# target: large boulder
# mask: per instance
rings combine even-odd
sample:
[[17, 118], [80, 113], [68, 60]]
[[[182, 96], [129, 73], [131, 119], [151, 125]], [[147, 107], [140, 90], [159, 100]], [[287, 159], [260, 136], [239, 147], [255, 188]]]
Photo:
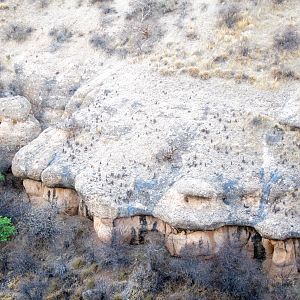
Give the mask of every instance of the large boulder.
[[[144, 215], [156, 217], [173, 227], [196, 231], [218, 228], [225, 225], [248, 226], [254, 227], [262, 236], [271, 239], [300, 238], [300, 176], [299, 153], [300, 137], [297, 125], [297, 85], [290, 84], [276, 91], [263, 91], [246, 84], [238, 85], [215, 79], [200, 81], [183, 76], [166, 77], [150, 72], [146, 65], [124, 65], [96, 78], [80, 88], [71, 99], [60, 124], [43, 132], [40, 137], [20, 150], [14, 158], [13, 171], [15, 175], [40, 181], [46, 186], [72, 188], [78, 192], [87, 209], [89, 215], [102, 219], [111, 219]], [[289, 115], [289, 104], [294, 113]]]
[[11, 97], [0, 98], [0, 171], [6, 171], [11, 165], [14, 154], [21, 148], [37, 137], [41, 131], [39, 123], [32, 114], [30, 102], [26, 98], [19, 96]]

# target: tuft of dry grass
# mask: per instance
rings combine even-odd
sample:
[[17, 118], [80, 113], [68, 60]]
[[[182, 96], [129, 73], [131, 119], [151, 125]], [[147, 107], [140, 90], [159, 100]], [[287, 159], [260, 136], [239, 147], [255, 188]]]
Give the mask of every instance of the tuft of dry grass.
[[74, 269], [78, 269], [82, 268], [85, 264], [85, 261], [80, 257], [76, 257], [78, 258], [74, 258], [71, 264]]
[[188, 69], [188, 74], [193, 77], [198, 77], [198, 76], [200, 72], [200, 71], [198, 67], [191, 67], [189, 68]]
[[284, 67], [277, 67], [279, 68], [274, 68], [271, 70], [271, 74], [274, 79], [277, 80], [289, 80], [291, 79], [295, 80], [299, 80], [300, 79], [299, 74], [296, 74], [296, 72], [288, 68]]
[[87, 278], [93, 275], [97, 272], [98, 268], [98, 265], [95, 263], [92, 264], [86, 268], [81, 272], [81, 277], [83, 278]]

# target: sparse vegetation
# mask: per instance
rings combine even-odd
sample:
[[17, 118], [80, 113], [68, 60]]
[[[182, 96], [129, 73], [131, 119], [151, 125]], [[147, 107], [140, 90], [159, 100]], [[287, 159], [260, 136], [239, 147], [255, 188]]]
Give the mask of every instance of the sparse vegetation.
[[281, 4], [285, 2], [285, 0], [273, 0], [271, 1], [275, 4]]
[[176, 5], [175, 1], [142, 0], [142, 1], [137, 0], [129, 1], [129, 11], [127, 12], [124, 29], [120, 32], [118, 44], [115, 53], [123, 57], [127, 56], [129, 54], [139, 55], [151, 52], [155, 44], [160, 40], [163, 35], [161, 27], [159, 23], [159, 18], [165, 14], [175, 9]]
[[280, 67], [272, 69], [271, 73], [274, 79], [279, 80], [291, 80], [291, 79], [295, 80], [299, 80], [300, 78], [299, 74], [298, 74], [294, 71], [288, 68], [281, 66]]
[[72, 262], [72, 267], [75, 269], [79, 269], [85, 265], [85, 263], [83, 259], [79, 257], [80, 258], [75, 258]]
[[13, 40], [19, 42], [23, 42], [30, 36], [33, 31], [32, 27], [20, 24], [11, 24], [6, 28], [5, 33], [5, 39], [8, 40]]
[[0, 172], [0, 184], [4, 182], [5, 182], [5, 175]]
[[49, 6], [51, 0], [32, 0], [32, 2], [36, 4], [39, 8], [44, 8], [48, 7], [48, 4]]
[[129, 3], [130, 11], [127, 15], [127, 19], [137, 18], [140, 22], [143, 22], [152, 17], [155, 12], [157, 11], [158, 3], [156, 0], [144, 0], [140, 1], [138, 0], [134, 0]]
[[66, 27], [62, 26], [63, 27], [56, 28], [52, 28], [49, 33], [49, 37], [50, 35], [52, 38], [52, 42], [50, 48], [51, 46], [51, 51], [55, 51], [59, 49], [63, 43], [65, 43], [69, 41], [73, 35], [71, 31], [69, 31]]
[[296, 28], [291, 26], [287, 26], [282, 33], [279, 33], [275, 35], [274, 40], [274, 46], [277, 50], [284, 51], [284, 50], [289, 51], [293, 51], [298, 49], [300, 44], [300, 36]]
[[[292, 282], [281, 284], [272, 284], [261, 271], [261, 263], [250, 258], [242, 252], [240, 248], [226, 247], [212, 260], [192, 257], [192, 249], [186, 248], [181, 254], [181, 258], [171, 257], [159, 239], [154, 244], [150, 238], [144, 238], [144, 244], [132, 245], [123, 245], [115, 239], [112, 244], [105, 244], [99, 243], [93, 234], [91, 221], [77, 217], [60, 216], [55, 213], [55, 209], [43, 208], [33, 208], [30, 203], [19, 202], [17, 201], [0, 201], [0, 215], [3, 211], [13, 213], [18, 233], [11, 241], [7, 242], [5, 247], [0, 249], [0, 268], [1, 272], [0, 281], [2, 292], [1, 297], [9, 295], [14, 296], [15, 290], [22, 299], [157, 299], [190, 299], [191, 295], [197, 299], [203, 298], [208, 300], [223, 299], [273, 299], [276, 294], [275, 299], [296, 299], [299, 292], [297, 283]], [[60, 228], [58, 235], [49, 230], [50, 224], [54, 228]], [[0, 198], [4, 196], [2, 188], [0, 192]], [[44, 244], [34, 241], [42, 239]], [[14, 183], [17, 188], [22, 188], [18, 184]], [[29, 218], [36, 220], [28, 222]], [[8, 183], [12, 181], [9, 177]]]
[[241, 19], [241, 15], [240, 14], [241, 10], [240, 7], [235, 4], [227, 4], [219, 10], [219, 24], [220, 26], [224, 26], [230, 29], [234, 28], [237, 22]]
[[89, 41], [93, 48], [98, 49], [100, 49], [108, 54], [112, 54], [114, 50], [113, 46], [112, 45], [112, 39], [106, 34], [100, 35], [102, 34], [94, 34]]

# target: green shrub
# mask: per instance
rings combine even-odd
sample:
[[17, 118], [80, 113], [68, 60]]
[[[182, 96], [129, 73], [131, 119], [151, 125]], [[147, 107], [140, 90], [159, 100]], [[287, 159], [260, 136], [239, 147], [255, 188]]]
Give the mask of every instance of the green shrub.
[[15, 227], [12, 223], [10, 218], [6, 217], [4, 217], [0, 216], [0, 241], [8, 241], [8, 240], [16, 231]]
[[0, 172], [0, 183], [3, 183], [5, 180], [5, 175]]

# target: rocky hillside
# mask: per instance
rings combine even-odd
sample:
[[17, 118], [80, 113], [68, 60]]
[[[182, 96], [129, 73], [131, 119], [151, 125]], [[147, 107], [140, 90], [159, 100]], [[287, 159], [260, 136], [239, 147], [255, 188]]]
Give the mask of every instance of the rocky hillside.
[[[249, 253], [262, 246], [267, 255], [269, 269], [297, 274], [300, 267], [300, 61], [300, 2], [296, 0], [197, 1], [187, 0], [98, 1], [94, 0], [28, 0], [24, 1], [0, 1], [1, 28], [0, 61], [0, 130], [1, 171], [7, 171], [12, 159], [12, 173], [23, 179], [25, 188], [32, 202], [40, 206], [54, 201], [59, 207], [60, 211], [87, 216], [93, 220], [95, 229], [101, 240], [113, 240], [114, 228], [121, 227], [125, 240], [129, 241], [145, 232], [158, 230], [164, 235], [167, 247], [173, 255], [182, 255], [182, 249], [191, 246], [196, 254], [210, 256], [218, 252], [223, 243], [229, 243], [237, 236]], [[207, 240], [208, 250], [204, 253], [198, 249]]]

